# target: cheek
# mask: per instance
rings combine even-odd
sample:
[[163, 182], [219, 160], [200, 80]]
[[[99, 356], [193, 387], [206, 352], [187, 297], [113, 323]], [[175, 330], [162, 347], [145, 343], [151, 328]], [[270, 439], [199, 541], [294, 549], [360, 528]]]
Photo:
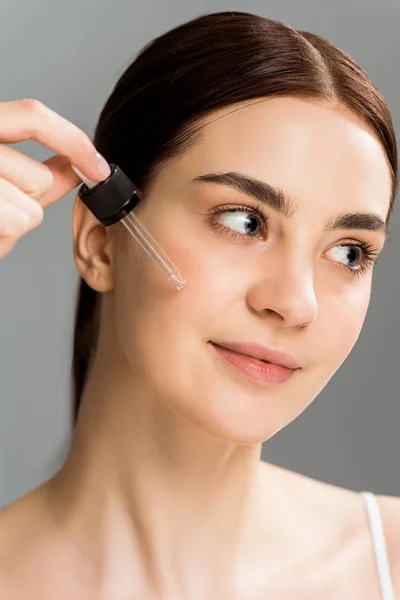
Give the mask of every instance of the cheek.
[[177, 349], [181, 353], [186, 341], [189, 343], [192, 336], [199, 333], [200, 323], [207, 319], [207, 312], [210, 306], [210, 290], [213, 284], [206, 267], [195, 253], [180, 252], [176, 248], [173, 254], [168, 253], [187, 282], [187, 288], [179, 292], [144, 252], [133, 240], [129, 245], [116, 270], [114, 296], [114, 319], [118, 343], [122, 348], [129, 362], [137, 362], [141, 355], [145, 357], [150, 355], [155, 362], [170, 362], [176, 355]]
[[325, 340], [331, 340], [331, 343], [324, 345], [325, 353], [328, 353], [337, 368], [342, 364], [349, 354], [357, 341], [366, 317], [370, 296], [370, 283], [368, 282], [362, 282], [358, 285], [351, 284], [347, 290], [336, 297], [335, 302], [330, 304], [326, 309], [325, 332], [321, 337]]
[[126, 253], [116, 276], [114, 311], [117, 342], [131, 367], [138, 370], [141, 376], [157, 394], [168, 397], [177, 393], [177, 380], [181, 394], [198, 389], [199, 381], [204, 378], [204, 371], [207, 367], [209, 349], [206, 344], [218, 331], [221, 335], [223, 318], [227, 308], [234, 302], [240, 302], [236, 270], [227, 270], [226, 260], [210, 251], [206, 252], [192, 243], [189, 251], [181, 251], [177, 248], [169, 255], [187, 281], [187, 288], [183, 291], [178, 291], [174, 287], [141, 250], [132, 245]]

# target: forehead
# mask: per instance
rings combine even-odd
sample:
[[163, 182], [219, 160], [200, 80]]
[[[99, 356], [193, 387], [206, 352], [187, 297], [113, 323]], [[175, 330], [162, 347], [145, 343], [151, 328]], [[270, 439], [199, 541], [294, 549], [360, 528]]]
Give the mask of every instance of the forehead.
[[390, 172], [385, 154], [375, 134], [353, 113], [342, 107], [289, 97], [252, 100], [216, 111], [201, 121], [201, 136], [176, 164], [181, 176], [187, 180], [206, 172], [238, 171], [280, 187], [295, 200], [299, 200], [304, 208], [332, 211], [332, 205], [336, 206], [338, 211], [345, 209], [374, 211], [386, 218], [390, 200], [391, 186]]

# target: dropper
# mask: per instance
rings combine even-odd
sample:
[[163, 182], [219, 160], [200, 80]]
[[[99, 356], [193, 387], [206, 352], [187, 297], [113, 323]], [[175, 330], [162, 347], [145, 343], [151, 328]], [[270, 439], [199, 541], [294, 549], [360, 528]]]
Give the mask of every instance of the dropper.
[[71, 164], [72, 169], [79, 176], [83, 183], [77, 192], [80, 198], [101, 223], [105, 227], [121, 221], [134, 238], [147, 254], [178, 290], [184, 290], [187, 283], [181, 276], [177, 268], [144, 226], [140, 222], [138, 218], [131, 212], [140, 200], [139, 191], [126, 175], [117, 165], [110, 163], [111, 173], [106, 180], [99, 182], [90, 179], [83, 175], [79, 169]]

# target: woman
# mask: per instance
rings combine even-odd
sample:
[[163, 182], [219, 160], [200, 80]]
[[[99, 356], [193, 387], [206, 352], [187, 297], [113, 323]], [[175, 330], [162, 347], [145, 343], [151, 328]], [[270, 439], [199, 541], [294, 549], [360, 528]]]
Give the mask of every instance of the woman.
[[95, 151], [120, 166], [144, 194], [135, 211], [189, 283], [184, 291], [176, 291], [120, 224], [104, 229], [77, 197], [73, 220], [74, 257], [81, 276], [74, 342], [75, 432], [66, 463], [51, 479], [4, 509], [0, 516], [0, 597], [40, 599], [206, 599], [393, 598], [400, 589], [400, 499], [378, 495], [385, 545], [376, 555], [365, 495], [314, 480], [260, 460], [262, 443], [291, 422], [310, 404], [348, 356], [359, 335], [369, 303], [373, 266], [382, 249], [397, 187], [397, 150], [391, 117], [385, 101], [364, 72], [346, 54], [322, 38], [252, 14], [229, 12], [201, 16], [150, 42], [121, 77], [101, 113], [92, 145], [84, 134], [36, 100], [5, 103], [1, 106], [2, 142], [13, 142], [33, 137], [58, 153], [42, 165], [2, 146], [1, 187], [2, 256], [6, 255], [23, 233], [41, 223], [44, 208], [80, 183], [69, 165], [74, 163], [88, 177], [100, 182], [110, 171], [96, 171]]

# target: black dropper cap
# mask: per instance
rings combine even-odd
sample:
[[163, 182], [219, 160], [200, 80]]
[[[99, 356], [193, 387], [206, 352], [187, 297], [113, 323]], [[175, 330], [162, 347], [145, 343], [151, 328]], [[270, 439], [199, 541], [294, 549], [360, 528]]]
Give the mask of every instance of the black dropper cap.
[[133, 183], [117, 165], [110, 163], [111, 172], [109, 176], [106, 180], [100, 182], [92, 188], [88, 188], [86, 184], [82, 184], [78, 191], [79, 197], [100, 222], [105, 227], [115, 224], [128, 214], [137, 204], [140, 199], [139, 192]]

